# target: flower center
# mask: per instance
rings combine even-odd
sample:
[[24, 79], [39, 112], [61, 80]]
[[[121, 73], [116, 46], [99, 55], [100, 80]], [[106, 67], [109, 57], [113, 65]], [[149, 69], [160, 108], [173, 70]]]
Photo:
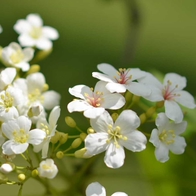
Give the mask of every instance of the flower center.
[[40, 101], [42, 104], [44, 100], [44, 96], [41, 95], [41, 91], [39, 89], [35, 89], [35, 90], [28, 94], [29, 102], [32, 103], [38, 101]]
[[5, 92], [5, 95], [2, 94], [0, 98], [1, 98], [2, 102], [0, 102], [0, 106], [3, 106], [5, 109], [7, 113], [9, 110], [13, 105], [14, 99], [10, 94], [11, 93]]
[[103, 96], [103, 93], [99, 91], [95, 91], [97, 92], [92, 92], [92, 95], [91, 96], [87, 93], [84, 94], [85, 97], [87, 102], [94, 107], [100, 107], [102, 102], [104, 101], [102, 100], [104, 100], [102, 96]]
[[121, 84], [126, 84], [130, 79], [131, 81], [132, 75], [128, 75], [128, 74], [130, 70], [131, 69], [126, 70], [125, 68], [120, 68], [118, 72], [117, 71], [118, 76], [116, 77], [117, 76], [114, 77], [117, 82]]
[[20, 131], [15, 131], [13, 132], [13, 136], [15, 141], [22, 144], [27, 142], [29, 137], [29, 135], [22, 129], [18, 130]]
[[42, 33], [42, 28], [40, 27], [33, 27], [29, 34], [30, 34], [31, 37], [35, 39], [39, 39], [41, 37]]
[[12, 53], [10, 57], [11, 60], [13, 64], [17, 64], [21, 62], [24, 58], [24, 54], [23, 54], [22, 50], [18, 49], [18, 50]]
[[180, 96], [180, 94], [176, 94], [175, 91], [178, 87], [178, 85], [177, 85], [173, 88], [171, 87], [172, 83], [169, 79], [167, 82], [167, 85], [164, 87], [163, 92], [163, 96], [165, 100], [171, 100], [175, 98], [176, 96]]
[[175, 141], [175, 136], [176, 138], [175, 131], [173, 130], [163, 130], [161, 134], [159, 135], [159, 139], [164, 143], [168, 145], [173, 144]]
[[47, 135], [51, 134], [50, 133], [50, 131], [47, 125], [43, 123], [40, 124], [42, 128], [41, 128], [46, 134]]
[[116, 147], [117, 148], [121, 147], [120, 146], [118, 140], [121, 139], [126, 141], [127, 139], [127, 137], [122, 135], [121, 132], [121, 128], [118, 126], [115, 127], [115, 128], [111, 125], [109, 125], [108, 128], [109, 139], [105, 142], [110, 143], [112, 141]]

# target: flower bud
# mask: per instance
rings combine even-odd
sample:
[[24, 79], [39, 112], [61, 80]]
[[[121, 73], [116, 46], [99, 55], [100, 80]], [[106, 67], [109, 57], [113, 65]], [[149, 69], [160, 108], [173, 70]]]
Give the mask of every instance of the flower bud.
[[37, 104], [39, 105], [33, 105], [29, 108], [28, 115], [29, 118], [33, 118], [32, 117], [40, 115], [41, 111], [42, 113], [43, 107], [40, 106], [42, 105]]
[[112, 113], [111, 118], [112, 116], [113, 121], [115, 122], [119, 115], [116, 113]]
[[71, 145], [72, 148], [76, 148], [80, 146], [82, 142], [82, 139], [80, 138], [78, 138], [74, 140]]
[[87, 129], [87, 132], [88, 134], [95, 133], [94, 129], [90, 127]]
[[61, 136], [61, 134], [57, 131], [56, 131], [54, 136], [51, 138], [50, 142], [54, 144], [55, 144], [60, 140]]
[[18, 175], [19, 182], [20, 181], [24, 181], [26, 178], [25, 174], [22, 174], [22, 173]]
[[146, 116], [147, 118], [152, 117], [153, 114], [155, 113], [156, 109], [155, 107], [152, 107], [148, 109], [146, 113]]
[[56, 156], [58, 159], [62, 159], [64, 157], [64, 153], [62, 151], [58, 151], [56, 154]]
[[40, 66], [36, 64], [33, 65], [32, 64], [29, 70], [28, 69], [27, 75], [35, 73], [40, 71]]
[[70, 117], [70, 116], [66, 116], [68, 117], [65, 117], [65, 121], [68, 126], [74, 128], [76, 127], [76, 123], [73, 118]]
[[140, 120], [142, 125], [146, 120], [147, 118], [145, 113], [144, 113], [140, 115]]
[[13, 172], [13, 167], [8, 163], [3, 163], [5, 164], [2, 164], [0, 168], [0, 172], [5, 173], [3, 174], [10, 173], [12, 170]]
[[32, 177], [37, 177], [39, 173], [37, 169], [34, 169], [31, 173]]
[[61, 131], [60, 136], [61, 134], [59, 141], [62, 145], [63, 144], [66, 142], [68, 138], [68, 134], [66, 133], [62, 133]]
[[81, 148], [83, 149], [80, 149], [76, 151], [75, 152], [74, 154], [76, 158], [87, 158], [83, 155], [86, 153], [86, 148]]
[[80, 136], [80, 138], [84, 141], [87, 135], [86, 133], [81, 133]]
[[43, 87], [43, 91], [47, 91], [49, 89], [49, 85], [45, 83]]

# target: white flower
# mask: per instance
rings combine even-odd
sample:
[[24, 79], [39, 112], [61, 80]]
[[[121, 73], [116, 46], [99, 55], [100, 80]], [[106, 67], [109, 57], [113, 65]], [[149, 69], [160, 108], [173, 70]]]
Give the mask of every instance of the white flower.
[[104, 156], [104, 161], [108, 167], [113, 168], [117, 168], [121, 167], [124, 163], [125, 154], [124, 151], [124, 147], [134, 152], [138, 152], [143, 150], [146, 148], [146, 144], [147, 140], [143, 133], [135, 129], [140, 126], [140, 120], [134, 111], [130, 110], [124, 110], [117, 119], [114, 123], [110, 115], [106, 111], [97, 118], [95, 119], [91, 119], [90, 121], [92, 128], [97, 132], [88, 135], [85, 140], [85, 146], [87, 151], [85, 155], [90, 155], [92, 156], [100, 153], [106, 151], [105, 158]]
[[57, 106], [55, 107], [54, 107], [50, 114], [49, 118], [49, 122], [47, 122], [46, 118], [40, 118], [37, 123], [37, 128], [41, 129], [42, 130], [46, 133], [46, 137], [42, 143], [38, 145], [34, 145], [34, 151], [36, 152], [40, 152], [38, 151], [42, 150], [42, 158], [46, 158], [47, 156], [49, 145], [49, 144], [51, 137], [55, 135], [55, 133], [57, 125], [57, 121], [60, 115], [60, 108], [61, 107]]
[[92, 76], [108, 83], [106, 86], [107, 89], [111, 92], [115, 92], [122, 93], [126, 91], [127, 90], [134, 94], [134, 95], [141, 96], [146, 96], [150, 94], [151, 92], [144, 84], [140, 83], [137, 82], [138, 79], [145, 77], [146, 73], [147, 72], [141, 71], [141, 70], [137, 68], [129, 69], [122, 69], [122, 68], [117, 71], [114, 67], [109, 64], [103, 63], [97, 66], [100, 71], [104, 73], [94, 72], [93, 71]]
[[166, 74], [162, 85], [152, 74], [148, 73], [146, 77], [142, 79], [140, 79], [140, 82], [145, 83], [150, 88], [152, 92], [149, 96], [145, 96], [145, 98], [151, 101], [164, 101], [165, 111], [167, 117], [176, 122], [181, 122], [183, 118], [183, 113], [178, 103], [188, 108], [194, 109], [196, 105], [194, 99], [192, 95], [186, 91], [182, 90], [186, 87], [186, 78], [179, 75], [175, 73], [170, 73]]
[[16, 69], [14, 68], [8, 68], [4, 69], [2, 72], [1, 70], [0, 77], [0, 91], [3, 90], [5, 90], [6, 87], [12, 83], [16, 75]]
[[30, 14], [26, 17], [26, 21], [25, 19], [22, 19], [18, 20], [14, 26], [14, 30], [19, 34], [20, 34], [18, 39], [20, 44], [23, 46], [34, 47], [34, 46], [42, 50], [48, 50], [52, 48], [52, 41], [50, 40], [54, 40], [58, 39], [59, 35], [56, 29], [53, 28], [48, 26], [43, 26], [43, 22], [41, 18], [38, 14]]
[[11, 165], [7, 163], [3, 163], [5, 164], [2, 164], [0, 168], [0, 172], [5, 173], [6, 174], [7, 173], [11, 173], [9, 172], [13, 171], [13, 169]]
[[35, 73], [28, 75], [26, 79], [24, 79], [20, 78], [14, 81], [13, 85], [23, 91], [23, 95], [26, 99], [26, 103], [27, 102], [25, 105], [27, 106], [26, 111], [27, 112], [32, 105], [37, 104], [42, 104], [45, 109], [49, 110], [53, 108], [57, 105], [59, 105], [60, 99], [60, 95], [56, 92], [51, 90], [47, 92], [45, 78], [43, 74], [39, 72], [36, 73]]
[[58, 169], [56, 165], [55, 165], [53, 160], [51, 159], [47, 159], [43, 161], [42, 161], [37, 169], [39, 173], [39, 176], [42, 177], [43, 177], [47, 178], [52, 179], [57, 175], [58, 171]]
[[187, 122], [185, 121], [179, 122], [181, 123], [170, 122], [168, 118], [166, 117], [165, 113], [159, 113], [156, 122], [158, 129], [153, 129], [151, 136], [149, 141], [156, 147], [155, 152], [156, 159], [161, 162], [166, 162], [169, 158], [169, 149], [172, 153], [177, 154], [181, 154], [184, 152], [186, 145], [185, 139], [179, 135], [184, 132], [187, 126]]
[[24, 116], [21, 116], [16, 119], [9, 120], [3, 123], [2, 126], [2, 130], [3, 134], [7, 137], [8, 141], [7, 141], [2, 145], [3, 153], [7, 155], [18, 154], [25, 152], [29, 145], [30, 144], [38, 145], [39, 144], [42, 142], [46, 135], [43, 131], [38, 129], [34, 129], [30, 131], [31, 126], [31, 122], [28, 118]]
[[3, 48], [2, 53], [2, 60], [6, 65], [15, 67], [23, 69], [21, 70], [24, 71], [28, 71], [30, 67], [29, 63], [28, 62], [32, 59], [34, 54], [34, 50], [32, 48], [28, 48], [22, 49], [18, 43], [12, 42], [7, 47]]
[[[99, 183], [98, 182], [94, 182], [90, 184], [89, 184], [86, 190], [86, 196], [106, 196], [106, 191], [104, 187]], [[128, 196], [126, 193], [122, 192], [117, 192], [111, 195], [112, 196]]]
[[21, 90], [13, 87], [14, 86], [10, 86], [5, 90], [0, 92], [0, 120], [4, 121], [9, 119], [18, 117], [18, 111], [16, 107], [20, 104], [23, 103], [24, 98], [23, 100], [22, 92]]
[[118, 109], [122, 107], [125, 103], [125, 100], [123, 96], [119, 94], [115, 93], [111, 93], [105, 88], [106, 84], [105, 82], [101, 81], [100, 81], [96, 83], [96, 85], [94, 91], [90, 88], [87, 86], [83, 85], [79, 85], [72, 87], [74, 88], [69, 88], [69, 92], [74, 96], [80, 98], [73, 101], [69, 103], [67, 107], [69, 112], [80, 111], [84, 111], [84, 115], [88, 118], [95, 118], [101, 114], [106, 110], [104, 109]]

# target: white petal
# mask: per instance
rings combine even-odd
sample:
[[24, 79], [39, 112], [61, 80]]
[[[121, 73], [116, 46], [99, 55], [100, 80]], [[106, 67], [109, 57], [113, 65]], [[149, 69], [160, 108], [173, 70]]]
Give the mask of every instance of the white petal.
[[164, 163], [165, 162], [169, 160], [169, 155], [168, 157], [169, 151], [169, 150], [165, 145], [161, 143], [155, 150], [155, 155], [157, 160]]
[[29, 14], [27, 17], [27, 21], [32, 25], [37, 27], [41, 27], [43, 24], [43, 22], [41, 18], [38, 14]]
[[98, 72], [94, 72], [93, 71], [92, 76], [100, 80], [107, 82], [113, 82], [111, 83], [115, 82], [113, 78], [113, 77], [108, 76], [104, 74]]
[[166, 73], [163, 84], [166, 85], [167, 85], [167, 82], [170, 81], [171, 83], [172, 90], [174, 88], [178, 88], [176, 89], [181, 90], [186, 87], [186, 78], [179, 75], [175, 73], [168, 73], [167, 75]]
[[18, 20], [14, 26], [14, 30], [18, 33], [20, 34], [24, 33], [28, 33], [31, 29], [32, 28], [30, 24], [26, 20], [22, 19], [21, 19], [19, 20]]
[[57, 30], [53, 28], [48, 26], [44, 26], [42, 29], [43, 36], [49, 38], [47, 39], [55, 40], [59, 38], [59, 35]]
[[124, 150], [125, 149], [121, 146], [116, 147], [113, 143], [109, 143], [111, 144], [109, 145], [107, 151], [106, 149], [106, 153], [104, 159], [105, 164], [110, 168], [117, 168], [121, 167], [124, 163], [125, 155]]
[[45, 83], [45, 78], [43, 74], [39, 72], [36, 73], [32, 74], [31, 74], [27, 76], [26, 81], [27, 79], [28, 90], [30, 93], [36, 89], [39, 89], [41, 91], [43, 90]]
[[113, 93], [115, 94], [110, 94], [103, 96], [104, 101], [101, 105], [101, 107], [103, 107], [109, 109], [118, 109], [122, 107], [122, 105], [123, 107], [125, 103], [125, 99], [121, 94]]
[[121, 128], [122, 134], [126, 134], [126, 133], [136, 129], [138, 126], [139, 128], [140, 123], [140, 119], [139, 118], [135, 112], [131, 110], [124, 110], [119, 116], [116, 121], [115, 124], [115, 126], [119, 126]]
[[147, 88], [148, 87], [144, 84], [136, 82], [132, 82], [128, 85], [126, 85], [127, 90], [128, 90], [135, 95], [140, 96], [142, 96], [146, 97], [144, 96], [149, 96], [151, 92], [151, 90]]
[[30, 61], [33, 57], [34, 53], [34, 50], [31, 48], [25, 48], [24, 50], [23, 48], [24, 60], [26, 62]]
[[159, 131], [157, 129], [153, 129], [149, 140], [155, 147], [159, 147], [161, 145], [160, 142], [159, 135]]
[[86, 110], [90, 107], [93, 107], [89, 105], [86, 101], [80, 100], [75, 100], [71, 102], [67, 105], [68, 112], [69, 111], [71, 113], [76, 111], [80, 111], [78, 112]]
[[44, 100], [43, 105], [45, 109], [50, 110], [56, 106], [60, 104], [60, 98], [61, 98], [60, 94], [52, 90], [48, 91], [47, 91], [42, 94], [42, 95], [44, 98]]
[[53, 108], [50, 114], [49, 119], [49, 123], [52, 127], [56, 126], [57, 121], [60, 115], [60, 108], [61, 107], [57, 106]]
[[17, 131], [21, 129], [20, 128], [18, 124], [17, 124], [15, 120], [10, 120], [2, 124], [2, 131], [5, 136], [9, 139], [12, 139], [13, 137], [13, 131]]
[[90, 123], [93, 129], [97, 132], [107, 132], [108, 128], [108, 125], [112, 125], [111, 126], [113, 125], [113, 121], [110, 115], [106, 110], [105, 112], [98, 117], [94, 119], [90, 119]]
[[156, 125], [157, 127], [161, 127], [165, 128], [169, 123], [169, 120], [165, 113], [159, 113], [156, 119]]
[[32, 37], [28, 34], [21, 34], [18, 38], [18, 40], [21, 46], [27, 47], [31, 47], [35, 46], [36, 43], [34, 39], [32, 39]]
[[126, 193], [122, 192], [117, 192], [111, 195], [112, 196], [128, 196]]
[[135, 130], [137, 131], [133, 131], [128, 134], [126, 134], [127, 140], [119, 140], [119, 143], [125, 147], [126, 148], [134, 152], [139, 152], [145, 149], [146, 147], [147, 140], [144, 134], [139, 131]]
[[28, 133], [31, 127], [31, 119], [30, 121], [27, 117], [23, 116], [22, 116], [18, 117], [18, 119], [16, 121], [16, 122], [20, 128], [21, 129], [22, 129], [27, 133]]
[[82, 99], [85, 99], [85, 96], [83, 95], [87, 94], [91, 95], [92, 93], [92, 91], [88, 86], [84, 85], [77, 85], [72, 88], [69, 88], [69, 93], [74, 96]]
[[175, 154], [180, 154], [184, 153], [185, 148], [187, 144], [186, 143], [185, 139], [184, 138], [180, 136], [176, 136], [175, 138], [175, 142], [174, 143], [169, 145], [169, 147], [170, 151], [174, 153]]
[[106, 149], [108, 145], [106, 141], [108, 138], [108, 134], [106, 133], [92, 133], [94, 134], [89, 134], [85, 139], [85, 146], [87, 150], [87, 154], [91, 155], [92, 156], [100, 153], [106, 150]]
[[24, 62], [20, 62], [22, 63], [15, 64], [15, 68], [16, 67], [23, 69], [21, 70], [25, 72], [29, 70], [30, 66], [29, 63]]
[[185, 91], [181, 91], [177, 93], [180, 95], [175, 97], [175, 101], [188, 108], [194, 109], [196, 105], [195, 106], [195, 102], [194, 98], [189, 92]]
[[129, 74], [131, 77], [132, 82], [133, 80], [137, 80], [146, 76], [146, 72], [142, 71], [138, 68], [133, 68], [131, 69], [130, 69]]
[[115, 92], [120, 93], [124, 93], [126, 90], [126, 86], [124, 84], [116, 83], [108, 83], [106, 86], [106, 87], [111, 93]]
[[88, 109], [84, 111], [84, 116], [88, 118], [96, 118], [102, 114], [105, 110], [105, 109], [101, 107], [97, 108], [93, 107], [89, 107]]
[[180, 122], [182, 123], [170, 123], [169, 128], [169, 130], [174, 130], [176, 135], [180, 135], [181, 134], [186, 130], [187, 126], [187, 122], [185, 121]]
[[14, 68], [7, 68], [3, 70], [0, 75], [0, 88], [1, 86], [0, 90], [3, 90], [4, 87], [12, 83], [12, 82], [16, 75], [16, 69]]
[[21, 154], [26, 151], [29, 145], [28, 143], [14, 143], [16, 142], [12, 143], [11, 147], [12, 151], [16, 154]]
[[40, 39], [36, 41], [35, 45], [38, 49], [43, 50], [50, 50], [51, 49], [53, 45], [51, 41], [48, 39], [44, 37], [40, 38]]
[[94, 182], [94, 183], [89, 184], [86, 190], [86, 196], [106, 196], [106, 192], [104, 187], [100, 184], [98, 182]]
[[171, 101], [165, 100], [165, 112], [166, 116], [177, 123], [181, 122], [183, 118], [183, 114], [181, 109], [179, 105], [174, 101]]
[[5, 142], [2, 146], [3, 154], [10, 155], [14, 154], [14, 152], [13, 152], [11, 147], [14, 142], [11, 140], [9, 140]]
[[112, 65], [105, 63], [101, 63], [103, 64], [98, 64], [97, 66], [98, 70], [109, 76], [113, 76], [112, 77], [118, 74], [116, 73], [118, 72]]
[[34, 129], [30, 131], [29, 134], [29, 141], [27, 141], [31, 144], [38, 145], [42, 142], [44, 141], [42, 140], [46, 137], [46, 133], [43, 131], [39, 129]]

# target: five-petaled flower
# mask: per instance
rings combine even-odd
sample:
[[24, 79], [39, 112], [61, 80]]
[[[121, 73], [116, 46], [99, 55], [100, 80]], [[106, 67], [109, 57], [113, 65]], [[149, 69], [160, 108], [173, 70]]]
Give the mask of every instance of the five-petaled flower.
[[53, 28], [49, 26], [43, 26], [43, 22], [41, 18], [38, 14], [30, 14], [26, 17], [26, 21], [25, 19], [22, 19], [18, 20], [14, 26], [14, 30], [19, 34], [20, 34], [18, 40], [21, 45], [27, 47], [37, 47], [38, 49], [45, 50], [50, 50], [52, 47], [52, 41], [50, 40], [54, 40], [58, 39], [59, 35], [56, 29]]
[[2, 126], [2, 131], [4, 135], [8, 140], [2, 145], [3, 153], [7, 155], [17, 154], [21, 154], [26, 151], [29, 145], [29, 144], [38, 145], [42, 142], [46, 135], [42, 130], [38, 129], [36, 129], [30, 130], [31, 126], [31, 120], [24, 116], [19, 116], [18, 118], [9, 120], [3, 123]]
[[175, 154], [181, 154], [184, 152], [186, 145], [185, 139], [181, 136], [179, 136], [180, 134], [184, 132], [187, 126], [187, 122], [185, 121], [179, 122], [181, 123], [176, 123], [169, 120], [165, 114], [166, 113], [159, 113], [157, 118], [156, 121], [156, 125], [159, 129], [153, 129], [151, 135], [151, 136], [149, 141], [156, 147], [155, 152], [156, 159], [161, 162], [165, 162], [168, 161], [169, 157], [169, 150]]
[[127, 69], [122, 69], [122, 68], [117, 71], [114, 67], [109, 64], [103, 63], [97, 66], [100, 71], [104, 73], [94, 72], [93, 71], [92, 76], [101, 80], [107, 82], [106, 88], [111, 92], [114, 92], [123, 93], [127, 90], [134, 94], [134, 95], [141, 96], [146, 96], [150, 94], [151, 92], [143, 83], [139, 83], [137, 80], [146, 76], [146, 72], [142, 71], [141, 70], [137, 68]]
[[179, 75], [175, 73], [170, 73], [166, 74], [162, 85], [152, 74], [148, 73], [146, 77], [141, 79], [140, 78], [140, 82], [144, 83], [150, 88], [152, 92], [149, 96], [145, 96], [145, 98], [151, 101], [164, 101], [165, 111], [166, 116], [172, 120], [178, 123], [182, 121], [183, 119], [183, 113], [178, 103], [188, 108], [194, 109], [196, 105], [193, 96], [188, 92], [184, 90], [183, 90], [186, 86], [186, 78]]
[[144, 134], [137, 130], [140, 124], [140, 119], [134, 111], [130, 110], [124, 110], [119, 116], [115, 122], [113, 122], [112, 118], [106, 110], [105, 112], [95, 119], [91, 119], [90, 122], [92, 127], [96, 133], [89, 134], [86, 138], [85, 141], [86, 152], [86, 156], [92, 156], [100, 153], [106, 151], [105, 158], [104, 156], [104, 161], [107, 166], [111, 168], [117, 168], [121, 167], [124, 163], [125, 154], [124, 151], [124, 147], [134, 152], [139, 152], [145, 149], [147, 140]]
[[[106, 191], [104, 187], [99, 183], [98, 182], [94, 182], [90, 184], [89, 184], [86, 190], [86, 196], [106, 196]], [[112, 196], [128, 196], [126, 193], [122, 192], [116, 192], [111, 195]]]
[[88, 118], [95, 118], [100, 115], [106, 110], [104, 109], [118, 109], [122, 107], [125, 103], [125, 99], [124, 98], [121, 94], [115, 93], [110, 93], [105, 87], [107, 83], [102, 81], [100, 81], [96, 83], [96, 85], [94, 91], [90, 88], [87, 86], [83, 85], [79, 85], [72, 87], [74, 88], [69, 88], [69, 92], [74, 96], [80, 98], [80, 99], [73, 100], [73, 101], [69, 103], [67, 107], [69, 112], [80, 111], [84, 111], [84, 116]]

